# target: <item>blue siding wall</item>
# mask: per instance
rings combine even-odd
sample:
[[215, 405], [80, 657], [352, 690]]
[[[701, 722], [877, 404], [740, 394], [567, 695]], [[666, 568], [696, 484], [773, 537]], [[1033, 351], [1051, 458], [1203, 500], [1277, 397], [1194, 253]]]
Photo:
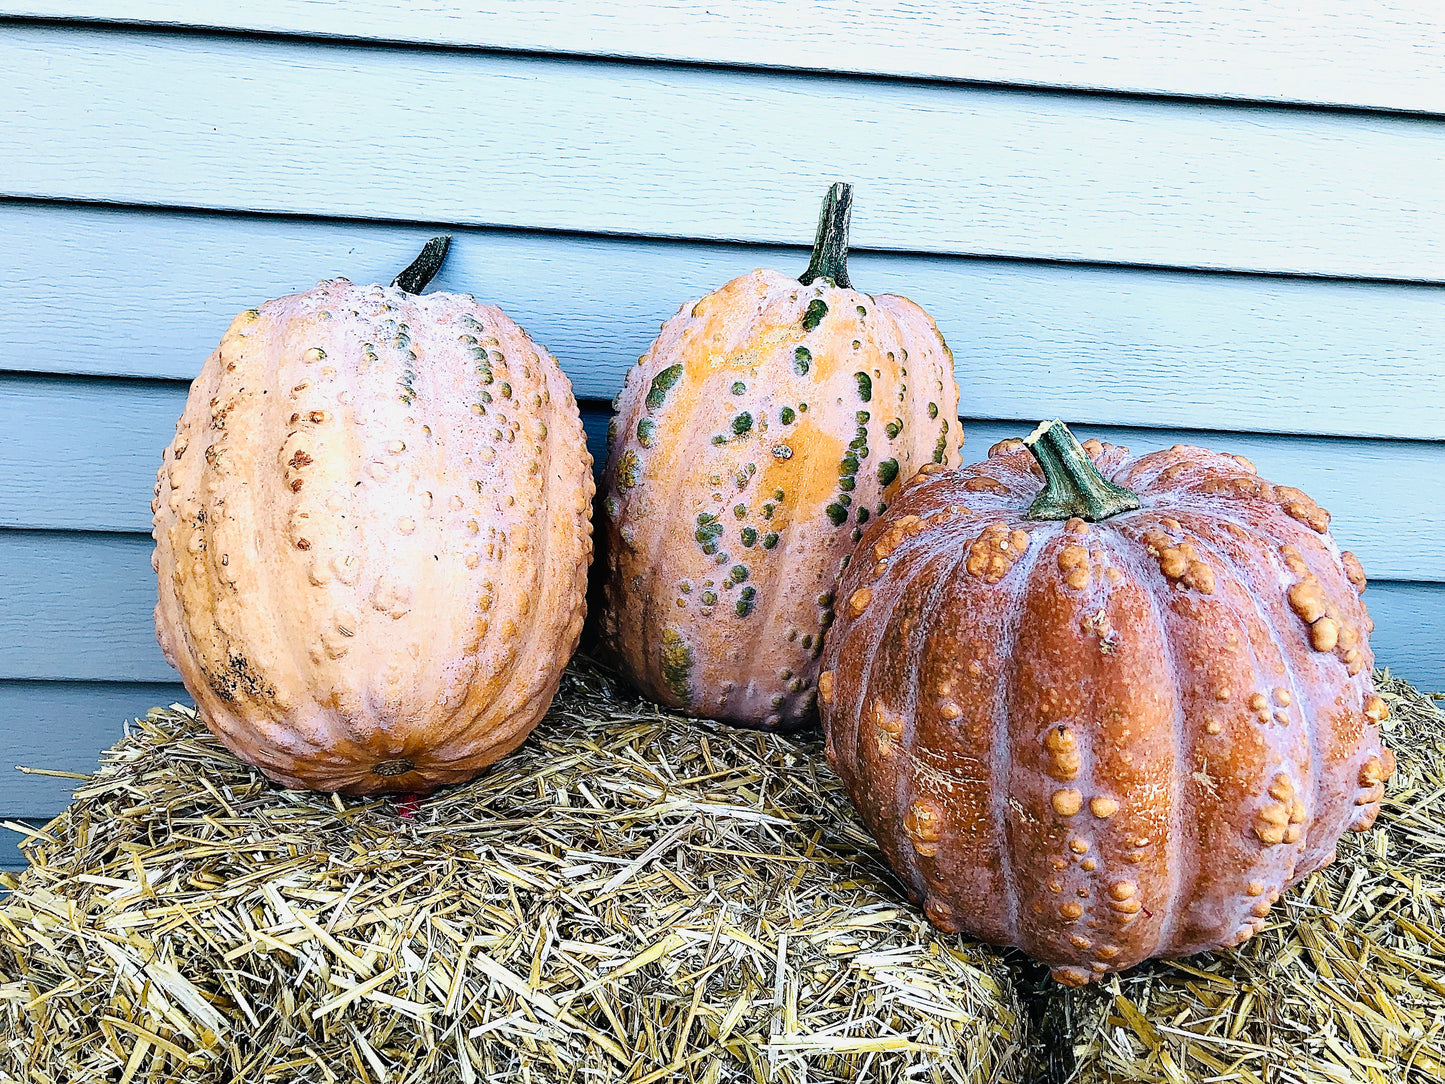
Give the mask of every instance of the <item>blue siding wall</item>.
[[8, 770], [86, 771], [128, 717], [185, 696], [153, 643], [148, 503], [155, 469], [193, 376], [236, 311], [334, 275], [384, 282], [440, 227], [458, 237], [438, 288], [469, 291], [503, 306], [557, 355], [576, 385], [597, 457], [609, 400], [662, 321], [683, 303], [758, 265], [802, 269], [821, 191], [836, 177], [856, 183], [854, 279], [865, 291], [906, 293], [932, 312], [955, 351], [970, 455], [1051, 415], [1140, 451], [1186, 441], [1249, 455], [1269, 479], [1303, 487], [1334, 513], [1334, 535], [1365, 562], [1379, 662], [1430, 688], [1445, 687], [1445, 20], [1434, 0], [1393, 4], [1389, 19], [1365, 5], [1324, 3], [1302, 14], [1269, 3], [1145, 2], [1092, 5], [1041, 0], [1012, 14], [978, 0], [941, 4], [521, 0], [481, 4], [279, 0], [230, 6], [179, 0], [0, 3], [0, 556], [0, 819], [45, 818], [64, 805], [71, 780]]

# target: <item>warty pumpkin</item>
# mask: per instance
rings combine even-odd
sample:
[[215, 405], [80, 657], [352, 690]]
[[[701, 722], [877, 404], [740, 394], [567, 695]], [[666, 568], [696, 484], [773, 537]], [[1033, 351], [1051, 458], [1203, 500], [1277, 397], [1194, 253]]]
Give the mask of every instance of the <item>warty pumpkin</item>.
[[448, 238], [439, 238], [389, 287], [326, 280], [307, 292], [273, 300], [237, 316], [193, 383], [173, 441], [164, 453], [153, 501], [158, 639], [209, 726], [236, 754], [285, 785], [353, 793], [418, 792], [467, 779], [520, 744], [547, 708], [581, 630], [591, 542], [592, 466], [571, 387], [552, 357], [501, 311], [468, 295], [421, 292], [444, 258]]
[[936, 926], [1024, 949], [1072, 985], [1155, 956], [1179, 956], [1237, 943], [1260, 929], [1282, 890], [1333, 858], [1340, 834], [1372, 824], [1395, 759], [1381, 744], [1376, 724], [1388, 713], [1373, 689], [1362, 566], [1330, 540], [1327, 513], [1301, 491], [1262, 480], [1247, 460], [1183, 445], [1132, 459], [1125, 448], [1076, 440], [1057, 422], [991, 449], [987, 460], [952, 473], [925, 466], [869, 533], [840, 585], [840, 617], [829, 636], [819, 685], [828, 756], [895, 869]]
[[833, 587], [867, 521], [885, 510], [889, 494], [922, 463], [954, 464], [961, 439], [952, 356], [928, 314], [906, 298], [852, 290], [846, 265], [851, 188], [838, 183], [827, 194], [809, 269], [799, 278], [757, 269], [682, 307], [627, 376], [609, 431], [610, 454], [603, 481], [604, 583], [602, 641], [634, 684], [648, 696], [689, 714], [769, 729], [793, 727], [815, 719], [817, 659], [833, 615]]

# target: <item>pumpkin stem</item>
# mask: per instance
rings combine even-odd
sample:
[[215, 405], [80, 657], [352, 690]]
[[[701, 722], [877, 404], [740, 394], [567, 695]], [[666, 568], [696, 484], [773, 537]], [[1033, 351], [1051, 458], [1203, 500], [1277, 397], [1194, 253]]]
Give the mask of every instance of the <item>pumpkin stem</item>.
[[1093, 523], [1140, 507], [1140, 500], [1134, 492], [1105, 479], [1065, 424], [1056, 419], [1042, 423], [1024, 441], [1045, 475], [1045, 486], [1028, 510], [1026, 518], [1036, 520], [1058, 520], [1077, 517]]
[[406, 267], [393, 281], [391, 285], [409, 293], [418, 294], [422, 292], [440, 270], [449, 250], [451, 238], [448, 234], [430, 239], [413, 262]]
[[830, 188], [824, 198], [816, 237], [809, 266], [798, 281], [805, 286], [819, 279], [840, 288], [851, 288], [847, 267], [848, 249], [848, 234], [851, 214], [852, 186], [843, 182], [835, 182]]

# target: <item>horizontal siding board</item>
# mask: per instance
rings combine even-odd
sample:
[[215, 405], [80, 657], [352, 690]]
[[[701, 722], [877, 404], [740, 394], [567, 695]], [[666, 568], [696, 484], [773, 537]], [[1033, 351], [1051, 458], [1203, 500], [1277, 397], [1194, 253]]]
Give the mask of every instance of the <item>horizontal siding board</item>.
[[447, 0], [400, 5], [391, 0], [318, 3], [313, 0], [266, 0], [239, 5], [185, 0], [34, 0], [3, 5], [5, 13], [49, 18], [110, 20], [438, 45], [866, 73], [882, 75], [1445, 112], [1445, 19], [1436, 0], [1399, 0], [1384, 7], [1352, 0], [1314, 0], [1302, 6], [1283, 6], [1275, 0], [1174, 0], [1124, 0], [1106, 5], [1050, 0], [1002, 6], [973, 0], [928, 4], [843, 0], [805, 5], [777, 0], [730, 0], [725, 4], [695, 0], [520, 0], [476, 4]]
[[[153, 706], [192, 702], [180, 684], [0, 681], [0, 819], [52, 817], [66, 805], [77, 780], [16, 772], [16, 766], [88, 774], [96, 769], [100, 752], [121, 738], [126, 724]], [[10, 855], [16, 837], [0, 838], [0, 854]]]
[[[175, 678], [155, 644], [152, 615], [156, 583], [149, 565], [151, 541], [145, 536], [0, 531], [0, 644], [0, 679], [164, 682]], [[1381, 665], [1388, 664], [1408, 678], [1440, 685], [1445, 669], [1445, 584], [1374, 581], [1366, 598], [1378, 621], [1374, 644]]]
[[[0, 490], [0, 527], [69, 530], [149, 532], [149, 504], [161, 451], [171, 438], [187, 392], [181, 383], [48, 378], [0, 374], [0, 431], [9, 435], [0, 446], [0, 476], [9, 480]], [[1077, 431], [1145, 451], [1179, 442], [1194, 443], [1251, 457], [1265, 477], [1306, 490], [1334, 513], [1334, 532], [1341, 545], [1356, 551], [1371, 574], [1385, 578], [1445, 581], [1445, 505], [1431, 480], [1445, 477], [1445, 442], [1349, 440], [1192, 431], [1082, 426]], [[1006, 435], [1026, 435], [1037, 419], [1033, 415], [1012, 421], [967, 422], [967, 458], [982, 458], [990, 444]], [[606, 405], [593, 402], [583, 404], [592, 453], [599, 469], [605, 457]]]
[[[865, 291], [903, 293], [928, 308], [954, 349], [965, 412], [982, 417], [1019, 418], [1046, 413], [1089, 423], [1445, 440], [1445, 307], [1445, 287], [1294, 279], [864, 253], [852, 258], [854, 282]], [[10, 287], [0, 314], [0, 370], [191, 379], [236, 312], [332, 275], [388, 282], [434, 230], [400, 226], [0, 203], [0, 279]], [[581, 397], [611, 398], [631, 364], [680, 305], [759, 265], [798, 271], [807, 261], [801, 249], [460, 230], [437, 287], [474, 292], [503, 307], [557, 355]]]
[[1142, 100], [696, 68], [628, 66], [593, 62], [15, 25], [0, 38], [0, 115], [0, 195], [777, 243], [799, 240], [814, 219], [819, 193], [836, 176], [858, 183], [855, 238], [865, 248], [1435, 281], [1445, 278], [1445, 205], [1438, 197], [1445, 124], [1429, 119]]

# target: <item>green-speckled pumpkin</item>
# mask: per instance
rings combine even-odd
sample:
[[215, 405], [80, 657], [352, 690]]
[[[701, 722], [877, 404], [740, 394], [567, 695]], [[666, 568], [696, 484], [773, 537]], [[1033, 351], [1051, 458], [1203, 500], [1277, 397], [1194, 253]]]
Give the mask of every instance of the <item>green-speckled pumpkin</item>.
[[954, 465], [961, 440], [952, 357], [929, 315], [906, 298], [852, 290], [846, 267], [850, 188], [839, 183], [828, 192], [809, 269], [798, 279], [770, 270], [753, 271], [679, 311], [628, 375], [611, 426], [603, 505], [606, 564], [601, 632], [605, 643], [635, 685], [660, 702], [690, 714], [770, 729], [798, 726], [815, 717], [817, 663], [833, 612], [833, 585], [869, 518], [882, 512], [896, 486], [927, 462]]

